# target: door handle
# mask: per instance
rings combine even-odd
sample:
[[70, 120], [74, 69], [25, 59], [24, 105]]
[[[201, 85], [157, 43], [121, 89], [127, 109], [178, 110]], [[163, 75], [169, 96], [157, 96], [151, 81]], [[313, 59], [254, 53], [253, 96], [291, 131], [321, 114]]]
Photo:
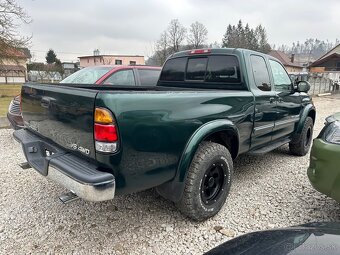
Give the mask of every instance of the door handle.
[[275, 102], [275, 98], [274, 97], [270, 97], [269, 100], [270, 103], [274, 103]]

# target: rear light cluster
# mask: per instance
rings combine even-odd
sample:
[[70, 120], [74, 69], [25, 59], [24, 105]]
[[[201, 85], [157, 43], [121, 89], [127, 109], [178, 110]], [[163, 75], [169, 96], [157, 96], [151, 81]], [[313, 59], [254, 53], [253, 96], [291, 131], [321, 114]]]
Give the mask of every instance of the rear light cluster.
[[116, 125], [115, 120], [113, 116], [109, 110], [102, 108], [95, 108], [94, 127], [94, 131], [95, 145], [96, 151], [107, 153], [112, 153], [117, 151], [118, 146], [118, 134]]

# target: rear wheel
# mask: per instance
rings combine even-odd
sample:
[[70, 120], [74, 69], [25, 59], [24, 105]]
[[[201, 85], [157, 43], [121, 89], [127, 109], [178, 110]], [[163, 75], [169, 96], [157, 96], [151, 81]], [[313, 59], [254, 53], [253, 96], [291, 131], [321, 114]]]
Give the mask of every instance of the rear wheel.
[[303, 156], [307, 154], [311, 145], [313, 136], [313, 120], [311, 117], [307, 117], [302, 130], [300, 134], [294, 136], [292, 140], [289, 144], [289, 148], [291, 153], [298, 156]]
[[231, 156], [227, 148], [219, 144], [211, 142], [203, 142], [200, 145], [189, 168], [187, 177], [185, 183], [185, 188], [181, 199], [177, 204], [177, 206], [183, 214], [194, 220], [201, 221], [205, 220], [217, 214], [224, 204], [229, 193], [233, 172], [233, 164]]

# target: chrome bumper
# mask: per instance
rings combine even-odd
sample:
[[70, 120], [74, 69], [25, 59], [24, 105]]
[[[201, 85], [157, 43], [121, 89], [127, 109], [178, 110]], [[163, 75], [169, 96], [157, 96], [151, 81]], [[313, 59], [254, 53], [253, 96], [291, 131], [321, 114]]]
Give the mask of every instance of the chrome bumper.
[[76, 194], [79, 197], [85, 200], [95, 202], [110, 200], [114, 198], [115, 194], [115, 181], [104, 183], [96, 183], [95, 185], [91, 184], [82, 183], [66, 175], [56, 168], [50, 166], [48, 169], [48, 173], [47, 178], [48, 178], [56, 182], [62, 186]]

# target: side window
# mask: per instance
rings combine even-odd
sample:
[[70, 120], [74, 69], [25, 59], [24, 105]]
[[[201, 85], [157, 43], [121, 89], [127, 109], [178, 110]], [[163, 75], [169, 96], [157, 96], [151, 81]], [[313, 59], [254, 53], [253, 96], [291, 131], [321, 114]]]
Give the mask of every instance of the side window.
[[192, 80], [199, 81], [203, 81], [205, 77], [206, 68], [207, 64], [207, 59], [206, 57], [204, 58], [192, 58], [188, 60], [188, 62], [186, 74], [186, 80]]
[[158, 81], [160, 72], [160, 70], [152, 70], [142, 69], [138, 69], [140, 80], [141, 85], [143, 86], [152, 85], [156, 85]]
[[269, 61], [272, 71], [274, 82], [274, 86], [276, 91], [291, 91], [292, 87], [291, 82], [291, 80], [288, 75], [284, 68], [281, 64], [276, 61], [272, 60], [269, 60]]
[[187, 61], [187, 58], [183, 57], [185, 58], [176, 58], [168, 60], [165, 64], [161, 73], [161, 75], [160, 80], [165, 81], [184, 81], [184, 77], [185, 69]]
[[129, 69], [130, 70], [125, 70], [119, 71], [114, 73], [104, 81], [104, 84], [107, 85], [135, 85], [135, 81], [134, 77], [133, 70]]
[[270, 91], [271, 89], [270, 80], [268, 71], [264, 58], [260, 56], [252, 55], [250, 58], [252, 66], [253, 74], [256, 86], [261, 90], [264, 91]]

